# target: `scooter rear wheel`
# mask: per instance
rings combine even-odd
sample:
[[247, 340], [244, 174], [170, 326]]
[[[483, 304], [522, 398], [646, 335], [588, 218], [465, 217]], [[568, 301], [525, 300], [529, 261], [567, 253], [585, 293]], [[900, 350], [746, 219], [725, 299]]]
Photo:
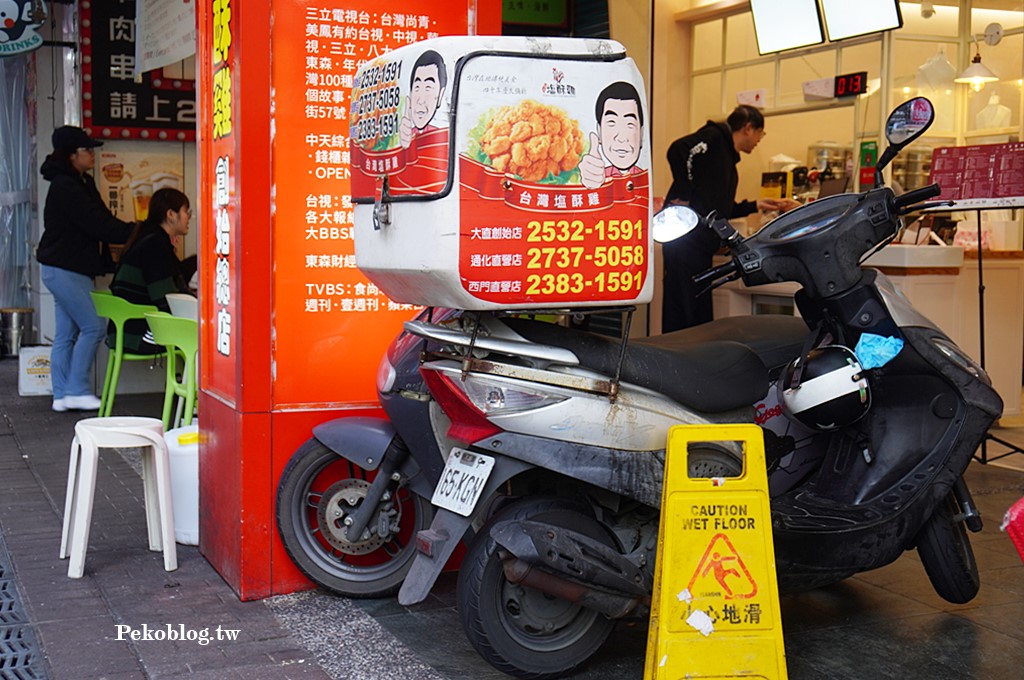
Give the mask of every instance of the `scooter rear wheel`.
[[596, 611], [506, 580], [498, 545], [490, 535], [491, 526], [503, 520], [524, 519], [546, 522], [578, 531], [609, 545], [616, 544], [605, 530], [579, 506], [564, 500], [549, 498], [526, 498], [504, 507], [490, 518], [469, 548], [460, 568], [457, 587], [458, 610], [467, 637], [480, 655], [498, 670], [513, 676], [534, 680], [563, 677], [591, 657], [610, 635], [615, 623]]
[[734, 455], [715, 444], [705, 442], [691, 445], [688, 456], [688, 474], [692, 478], [738, 477], [743, 473], [743, 462]]
[[952, 603], [963, 604], [973, 599], [979, 591], [980, 579], [972, 547], [964, 523], [954, 519], [959, 506], [951, 493], [938, 507], [918, 535], [917, 547], [920, 558], [933, 587], [942, 598]]
[[433, 511], [428, 501], [395, 483], [388, 487], [389, 498], [381, 502], [362, 537], [356, 541], [347, 540], [345, 520], [363, 503], [376, 472], [363, 470], [311, 438], [298, 449], [285, 468], [278, 486], [276, 514], [278, 529], [287, 552], [298, 568], [314, 582], [338, 594], [358, 598], [373, 598], [391, 595], [398, 590], [411, 566], [415, 553], [415, 533], [430, 526]]

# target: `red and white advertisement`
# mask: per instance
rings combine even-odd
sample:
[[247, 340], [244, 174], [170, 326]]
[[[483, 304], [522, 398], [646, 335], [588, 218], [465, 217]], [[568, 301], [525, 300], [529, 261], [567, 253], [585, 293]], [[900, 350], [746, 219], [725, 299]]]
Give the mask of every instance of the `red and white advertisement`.
[[[468, 12], [417, 0], [396, 0], [384, 6], [370, 0], [294, 0], [277, 3], [273, 28], [274, 46], [287, 45], [289, 49], [278, 49], [273, 64], [273, 165], [275, 208], [273, 224], [274, 260], [274, 404], [279, 408], [338, 403], [376, 404], [375, 376], [378, 354], [415, 312], [413, 305], [394, 302], [355, 267], [352, 194], [357, 195], [359, 155], [350, 156], [349, 115], [361, 102], [351, 94], [357, 72], [366, 73], [366, 64], [386, 63], [388, 52], [444, 34], [464, 34], [470, 31]], [[384, 87], [390, 74], [380, 74], [375, 97], [398, 97]], [[392, 137], [397, 140], [399, 123], [384, 115], [382, 121], [392, 120]], [[377, 354], [365, 355], [368, 347], [381, 348]], [[353, 361], [354, 356], [366, 356], [366, 361]]]
[[523, 38], [432, 40], [374, 62], [359, 72], [354, 90], [350, 132], [353, 152], [353, 194], [355, 201], [395, 203], [393, 222], [382, 225], [376, 212], [372, 228], [357, 223], [358, 264], [395, 299], [468, 308], [616, 304], [647, 301], [650, 290], [650, 159], [644, 87], [636, 67], [615, 42], [552, 40], [545, 52]]

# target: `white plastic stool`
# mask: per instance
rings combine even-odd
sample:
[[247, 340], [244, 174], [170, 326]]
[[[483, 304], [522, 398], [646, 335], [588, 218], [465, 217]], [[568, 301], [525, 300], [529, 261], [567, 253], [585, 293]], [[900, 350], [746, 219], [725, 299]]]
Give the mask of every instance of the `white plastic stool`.
[[82, 578], [91, 521], [99, 452], [100, 448], [131, 448], [142, 447], [144, 493], [149, 545], [150, 550], [163, 551], [165, 570], [170, 571], [177, 569], [177, 563], [168, 450], [163, 437], [163, 428], [161, 419], [141, 417], [98, 417], [80, 420], [75, 426], [75, 436], [71, 446], [64, 518], [60, 551], [60, 559], [70, 556], [68, 572], [70, 578]]

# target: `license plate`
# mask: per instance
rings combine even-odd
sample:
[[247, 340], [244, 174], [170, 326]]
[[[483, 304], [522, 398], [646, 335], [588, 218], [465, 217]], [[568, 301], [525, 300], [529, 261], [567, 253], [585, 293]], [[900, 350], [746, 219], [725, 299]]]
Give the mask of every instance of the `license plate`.
[[467, 517], [471, 515], [484, 489], [487, 480], [494, 466], [495, 458], [458, 448], [453, 448], [449, 456], [432, 498], [432, 504]]

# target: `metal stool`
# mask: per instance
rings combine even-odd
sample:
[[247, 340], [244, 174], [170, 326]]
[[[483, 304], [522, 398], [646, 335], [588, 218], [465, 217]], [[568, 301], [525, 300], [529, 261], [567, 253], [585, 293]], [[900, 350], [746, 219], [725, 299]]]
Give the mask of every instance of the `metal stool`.
[[92, 514], [99, 453], [100, 448], [131, 448], [142, 447], [144, 493], [149, 545], [150, 550], [163, 551], [165, 570], [170, 571], [177, 569], [176, 546], [174, 532], [169, 454], [163, 436], [163, 425], [159, 419], [142, 417], [98, 417], [80, 420], [75, 426], [75, 436], [71, 445], [60, 558], [70, 557], [68, 572], [69, 578], [80, 578], [83, 574]]

